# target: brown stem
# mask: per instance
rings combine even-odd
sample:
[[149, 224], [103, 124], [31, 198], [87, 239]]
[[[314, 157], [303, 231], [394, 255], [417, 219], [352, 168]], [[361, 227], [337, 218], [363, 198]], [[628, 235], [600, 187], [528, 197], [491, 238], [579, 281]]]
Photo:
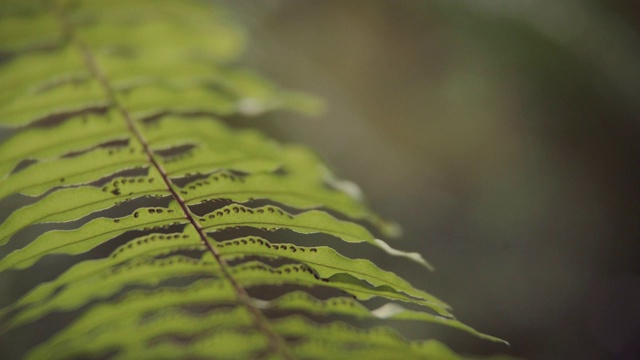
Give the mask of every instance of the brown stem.
[[74, 36], [73, 29], [69, 21], [65, 18], [64, 13], [59, 11], [64, 33], [72, 39], [78, 47], [83, 56], [85, 64], [92, 75], [99, 82], [110, 102], [123, 117], [130, 131], [141, 145], [149, 161], [157, 170], [161, 176], [168, 190], [181, 208], [185, 217], [197, 231], [202, 242], [220, 265], [224, 276], [232, 285], [240, 301], [253, 316], [255, 326], [263, 332], [269, 340], [269, 345], [273, 352], [285, 359], [295, 359], [280, 335], [273, 330], [262, 312], [252, 304], [249, 296], [246, 291], [231, 275], [228, 270], [228, 265], [226, 261], [210, 243], [204, 230], [196, 220], [190, 211], [185, 201], [175, 189], [166, 171], [153, 155], [148, 143], [125, 107], [117, 100], [115, 91], [98, 65], [89, 47], [80, 39]]

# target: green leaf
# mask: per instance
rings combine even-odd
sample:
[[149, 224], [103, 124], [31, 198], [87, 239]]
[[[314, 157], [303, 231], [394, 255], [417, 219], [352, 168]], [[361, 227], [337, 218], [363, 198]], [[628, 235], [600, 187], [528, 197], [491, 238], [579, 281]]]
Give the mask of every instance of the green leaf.
[[77, 230], [66, 230], [51, 231], [42, 235], [25, 247], [11, 253], [0, 261], [0, 271], [11, 269], [23, 269], [32, 265], [45, 255], [60, 254], [80, 254], [93, 248], [128, 231], [139, 229], [153, 229], [187, 222], [180, 213], [180, 208], [175, 202], [168, 208], [142, 208], [136, 211], [131, 215], [121, 218], [114, 219], [100, 218], [91, 221]]
[[[409, 321], [426, 326], [446, 326], [483, 339], [501, 342], [456, 320], [445, 303], [370, 260], [367, 251], [348, 258], [342, 249], [362, 250], [368, 244], [388, 255], [405, 258], [431, 269], [420, 254], [395, 249], [382, 239], [399, 236], [399, 226], [383, 219], [367, 207], [359, 187], [334, 175], [316, 154], [302, 146], [281, 144], [235, 121], [285, 109], [317, 114], [324, 105], [312, 96], [283, 89], [248, 69], [235, 64], [245, 45], [244, 31], [227, 12], [211, 2], [154, 0], [61, 0], [53, 2], [29, 0], [1, 2], [0, 12], [0, 140], [0, 276], [3, 284], [19, 283], [20, 287], [3, 289], [0, 316], [0, 334], [10, 346], [5, 357], [39, 359], [100, 358], [139, 359], [178, 358], [257, 358], [280, 359], [311, 358], [404, 358], [457, 359], [461, 358], [436, 340], [409, 342], [392, 330], [395, 323]], [[382, 326], [364, 330], [371, 322]]]
[[283, 336], [300, 336], [304, 339], [295, 343], [294, 352], [301, 357], [349, 359], [356, 358], [378, 359], [401, 358], [452, 359], [461, 359], [440, 343], [433, 341], [422, 343], [408, 343], [393, 332], [385, 328], [376, 328], [366, 331], [353, 328], [343, 323], [336, 322], [328, 325], [318, 325], [298, 316], [291, 316], [276, 322], [276, 330]]
[[[54, 280], [39, 285], [26, 294], [12, 305], [0, 311], [0, 316], [16, 309], [31, 306], [30, 311], [34, 308], [34, 304], [43, 303], [47, 300], [55, 299], [54, 295], [62, 289], [71, 287], [78, 283], [84, 282], [100, 274], [106, 273], [110, 270], [130, 261], [138, 259], [152, 259], [156, 256], [164, 255], [183, 250], [204, 250], [204, 246], [197, 239], [197, 235], [192, 229], [188, 229], [183, 233], [163, 234], [155, 233], [137, 238], [137, 239], [119, 247], [108, 257], [103, 259], [81, 262], [75, 265]], [[13, 319], [17, 322], [20, 317], [25, 317], [24, 313]]]
[[[138, 323], [144, 320], [144, 314], [156, 312], [178, 306], [199, 305], [228, 305], [237, 303], [237, 296], [229, 283], [220, 279], [205, 279], [194, 283], [184, 288], [164, 288], [154, 291], [132, 291], [117, 302], [98, 305], [89, 310], [82, 318], [58, 333], [53, 337], [40, 345], [28, 355], [32, 358], [41, 358], [46, 354], [66, 359], [75, 353], [83, 353], [85, 349], [87, 338], [93, 340], [93, 337], [104, 332], [112, 333], [112, 329], [116, 330], [124, 322], [129, 324]], [[129, 328], [120, 329], [119, 341], [126, 341], [128, 336], [121, 335], [134, 333]], [[86, 350], [92, 350], [89, 346]]]
[[[97, 211], [107, 209], [124, 202], [143, 197], [160, 196], [166, 196], [166, 189], [159, 174], [155, 171], [150, 171], [151, 176], [143, 177], [115, 178], [111, 183], [100, 188], [90, 187], [75, 187], [62, 189], [47, 196], [40, 201], [28, 206], [23, 207], [10, 215], [6, 222], [5, 226], [0, 227], [0, 245], [4, 244], [9, 241], [10, 237], [19, 230], [31, 225], [43, 223], [72, 221]], [[153, 187], [148, 184], [155, 184]]]
[[289, 214], [274, 206], [266, 206], [255, 209], [248, 208], [241, 205], [231, 205], [212, 212], [197, 219], [205, 231], [213, 231], [233, 227], [245, 226], [272, 231], [285, 228], [303, 234], [309, 234], [322, 233], [334, 236], [347, 242], [354, 243], [366, 242], [380, 248], [391, 255], [406, 257], [428, 268], [431, 266], [417, 253], [409, 253], [393, 249], [383, 241], [375, 238], [367, 229], [353, 222], [338, 220], [326, 212], [313, 210], [296, 215]]
[[417, 299], [421, 299], [442, 314], [448, 315], [449, 306], [431, 295], [415, 288], [394, 273], [382, 270], [370, 261], [365, 259], [351, 259], [341, 255], [330, 247], [303, 247], [285, 244], [273, 244], [264, 239], [257, 237], [248, 237], [223, 242], [217, 245], [223, 258], [234, 259], [250, 256], [259, 256], [271, 258], [283, 258], [297, 261], [306, 265], [320, 277], [326, 279], [338, 274], [346, 274], [370, 284], [375, 287], [384, 286], [388, 287]]

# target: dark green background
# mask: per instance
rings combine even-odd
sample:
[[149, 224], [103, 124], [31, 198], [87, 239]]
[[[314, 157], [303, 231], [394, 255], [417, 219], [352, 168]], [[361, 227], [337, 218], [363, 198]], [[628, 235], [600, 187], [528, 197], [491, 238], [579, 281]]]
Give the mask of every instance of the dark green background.
[[640, 5], [634, 1], [509, 0], [445, 1], [222, 1], [248, 30], [249, 43], [244, 62], [281, 85], [314, 93], [327, 100], [327, 112], [313, 120], [285, 114], [268, 115], [269, 125], [259, 125], [278, 139], [312, 145], [341, 176], [360, 184], [374, 210], [401, 223], [406, 232], [396, 247], [419, 251], [439, 269], [430, 274], [411, 264], [373, 253], [379, 264], [409, 277], [412, 282], [449, 302], [460, 319], [483, 331], [510, 340], [511, 349], [484, 342], [455, 331], [421, 326], [404, 328], [406, 334], [418, 338], [436, 335], [459, 352], [480, 354], [505, 353], [533, 359], [640, 359], [640, 253], [639, 249], [640, 171]]

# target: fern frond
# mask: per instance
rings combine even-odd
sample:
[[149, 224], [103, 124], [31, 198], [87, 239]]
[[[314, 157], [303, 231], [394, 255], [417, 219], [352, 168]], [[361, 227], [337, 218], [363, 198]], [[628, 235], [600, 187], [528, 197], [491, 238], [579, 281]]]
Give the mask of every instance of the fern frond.
[[52, 330], [24, 356], [28, 358], [304, 358], [386, 358], [404, 356], [415, 358], [458, 359], [457, 355], [433, 340], [410, 343], [388, 328], [360, 329], [364, 321], [411, 321], [449, 326], [491, 341], [503, 341], [478, 332], [454, 319], [447, 304], [369, 260], [346, 256], [340, 249], [361, 244], [430, 267], [420, 254], [396, 250], [379, 238], [397, 235], [397, 228], [368, 209], [357, 195], [346, 190], [315, 154], [303, 147], [276, 143], [255, 130], [232, 129], [220, 118], [253, 115], [278, 109], [313, 110], [318, 102], [300, 94], [284, 91], [247, 70], [230, 65], [241, 51], [242, 30], [227, 21], [222, 11], [197, 1], [49, 1], [5, 2], [0, 5], [0, 122], [6, 135], [0, 145], [0, 207], [6, 210], [0, 229], [0, 276], [26, 281], [31, 289], [5, 299], [0, 314], [0, 333], [4, 338], [26, 327], [47, 323], [55, 313], [68, 317], [70, 323]]

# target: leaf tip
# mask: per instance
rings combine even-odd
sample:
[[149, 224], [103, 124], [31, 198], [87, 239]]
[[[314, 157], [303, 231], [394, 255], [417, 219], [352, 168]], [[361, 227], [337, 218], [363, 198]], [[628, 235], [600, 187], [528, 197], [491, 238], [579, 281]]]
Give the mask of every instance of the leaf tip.
[[436, 269], [424, 259], [419, 253], [415, 252], [407, 252], [395, 249], [390, 246], [382, 240], [378, 239], [374, 239], [374, 244], [389, 254], [395, 256], [404, 257], [409, 259], [420, 264], [425, 267], [431, 271]]

